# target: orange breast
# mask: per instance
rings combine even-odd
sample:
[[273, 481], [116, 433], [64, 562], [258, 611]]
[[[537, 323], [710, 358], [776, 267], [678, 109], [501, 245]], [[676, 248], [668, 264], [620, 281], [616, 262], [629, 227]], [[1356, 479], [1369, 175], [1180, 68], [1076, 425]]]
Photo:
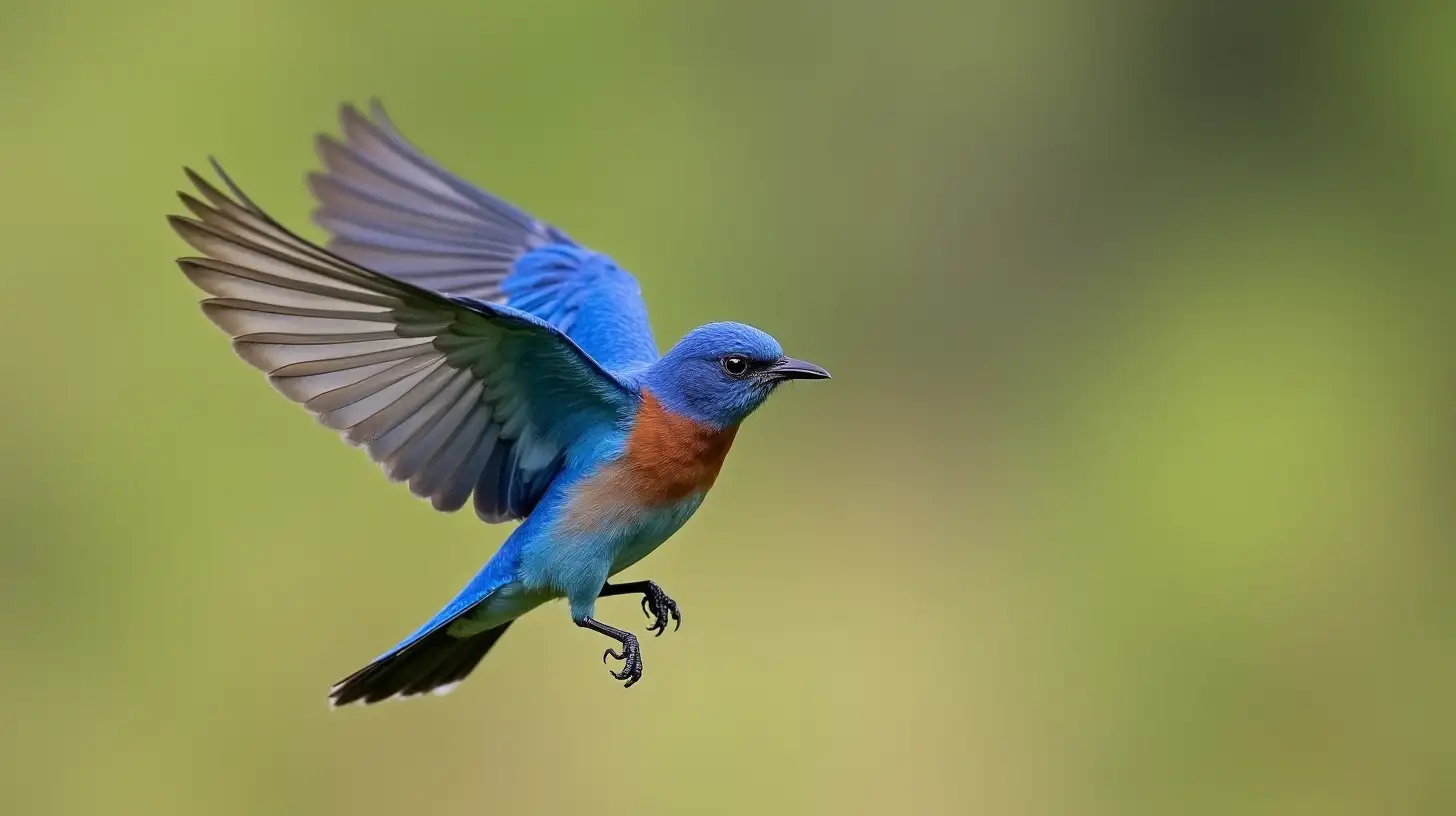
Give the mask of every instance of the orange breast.
[[718, 430], [666, 410], [651, 393], [647, 392], [639, 409], [621, 466], [631, 474], [631, 492], [640, 504], [654, 506], [674, 502], [694, 492], [706, 491], [713, 485], [736, 435], [737, 425]]
[[719, 430], [669, 411], [649, 392], [644, 392], [624, 454], [582, 483], [571, 500], [568, 510], [568, 520], [579, 529], [595, 528], [636, 508], [670, 505], [695, 493], [705, 492], [714, 484], [737, 432], [737, 425]]

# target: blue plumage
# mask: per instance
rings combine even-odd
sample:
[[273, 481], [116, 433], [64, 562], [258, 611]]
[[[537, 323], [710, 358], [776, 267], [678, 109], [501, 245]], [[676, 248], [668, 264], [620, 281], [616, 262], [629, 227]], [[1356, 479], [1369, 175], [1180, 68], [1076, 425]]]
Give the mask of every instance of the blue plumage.
[[376, 102], [370, 118], [348, 105], [342, 110], [344, 141], [321, 136], [318, 149], [328, 171], [309, 177], [320, 205], [314, 219], [332, 235], [328, 250], [312, 244], [276, 222], [226, 179], [230, 197], [188, 171], [202, 198], [181, 196], [194, 218], [172, 217], [174, 227], [202, 256], [178, 261], [190, 280], [209, 295], [202, 309], [231, 338], [239, 357], [267, 373], [273, 385], [367, 453], [388, 475], [445, 512], [471, 501], [483, 521], [523, 520], [482, 570], [438, 615], [366, 667], [335, 685], [330, 696], [335, 706], [447, 690], [468, 675], [514, 619], [551, 599], [566, 597], [574, 623], [617, 641], [624, 668], [612, 674], [632, 686], [643, 673], [638, 638], [593, 618], [597, 597], [639, 593], [657, 634], [681, 619], [677, 604], [650, 581], [610, 584], [607, 579], [649, 554], [690, 518], [715, 480], [740, 423], [786, 379], [828, 377], [822, 368], [786, 357], [773, 337], [740, 323], [717, 323], [698, 328], [659, 358], [637, 280], [606, 256], [580, 246], [559, 230], [452, 175], [404, 140]]
[[652, 363], [659, 355], [637, 281], [607, 256], [576, 247], [556, 244], [531, 251], [517, 260], [511, 273], [502, 282], [503, 295], [512, 306], [539, 316], [569, 336], [604, 367], [613, 370], [627, 370]]

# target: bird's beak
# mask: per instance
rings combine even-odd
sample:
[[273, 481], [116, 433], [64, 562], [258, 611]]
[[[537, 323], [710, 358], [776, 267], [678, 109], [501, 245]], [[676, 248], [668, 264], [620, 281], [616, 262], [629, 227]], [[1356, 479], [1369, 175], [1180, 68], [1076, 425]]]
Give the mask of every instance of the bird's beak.
[[769, 376], [779, 380], [806, 379], [831, 379], [830, 373], [822, 367], [806, 361], [784, 357], [765, 371]]

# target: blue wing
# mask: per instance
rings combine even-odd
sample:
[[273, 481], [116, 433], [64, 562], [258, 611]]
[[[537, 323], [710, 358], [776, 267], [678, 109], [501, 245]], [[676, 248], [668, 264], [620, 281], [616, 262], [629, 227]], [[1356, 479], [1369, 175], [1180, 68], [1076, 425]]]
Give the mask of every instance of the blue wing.
[[275, 387], [355, 445], [362, 445], [392, 480], [407, 481], [411, 490], [445, 512], [457, 510], [474, 494], [477, 514], [490, 523], [528, 515], [560, 466], [567, 447], [588, 432], [628, 420], [636, 400], [629, 389], [558, 330], [536, 317], [512, 308], [436, 293], [351, 263], [292, 234], [251, 202], [223, 175], [236, 201], [188, 171], [205, 202], [184, 194], [181, 198], [198, 220], [172, 217], [177, 232], [206, 257], [178, 261], [190, 281], [213, 297], [203, 302], [204, 313], [233, 338], [234, 349], [245, 361], [265, 371]]
[[358, 264], [425, 288], [512, 306], [550, 321], [606, 367], [615, 369], [653, 362], [658, 353], [636, 279], [605, 256], [580, 246], [563, 232], [452, 174], [404, 139], [376, 100], [368, 118], [350, 104], [341, 107], [342, 140], [320, 134], [316, 146], [327, 171], [309, 175], [310, 186], [319, 203], [314, 220], [332, 235], [330, 250]]

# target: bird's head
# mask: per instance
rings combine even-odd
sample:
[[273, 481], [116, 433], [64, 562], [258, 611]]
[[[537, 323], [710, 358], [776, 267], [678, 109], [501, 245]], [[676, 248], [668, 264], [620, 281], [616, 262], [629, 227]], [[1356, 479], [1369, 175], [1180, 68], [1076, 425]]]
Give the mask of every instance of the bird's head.
[[645, 385], [668, 410], [717, 428], [724, 428], [742, 421], [766, 400], [780, 383], [796, 379], [828, 379], [829, 373], [817, 365], [785, 356], [779, 343], [766, 333], [744, 324], [727, 322], [707, 324], [690, 332], [646, 372]]

